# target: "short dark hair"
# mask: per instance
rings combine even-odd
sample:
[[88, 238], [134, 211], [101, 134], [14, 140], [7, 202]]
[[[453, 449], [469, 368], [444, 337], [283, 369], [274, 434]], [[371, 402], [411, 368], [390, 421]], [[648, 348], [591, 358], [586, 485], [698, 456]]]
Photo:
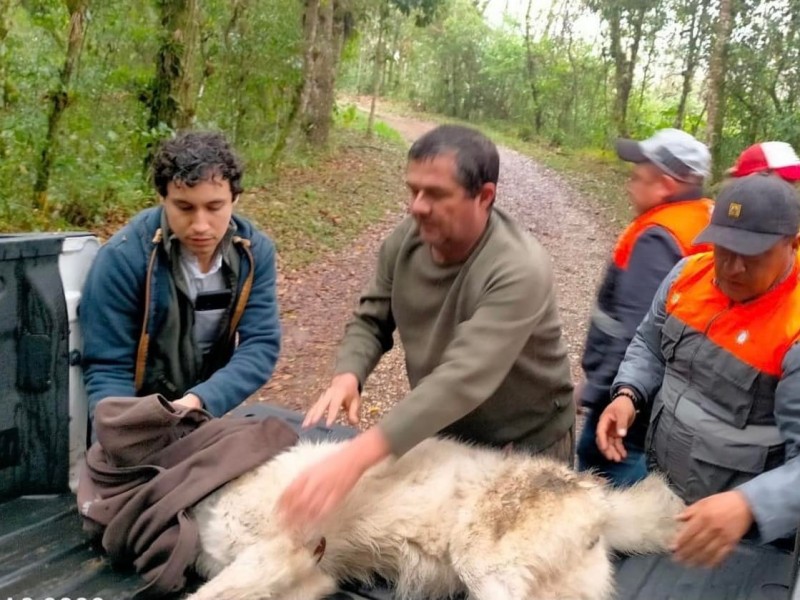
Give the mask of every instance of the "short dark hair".
[[499, 155], [496, 145], [479, 131], [467, 127], [455, 125], [442, 125], [427, 133], [414, 142], [408, 153], [408, 161], [427, 160], [446, 153], [455, 153], [457, 182], [471, 195], [475, 197], [485, 183], [497, 183], [499, 175]]
[[191, 187], [215, 177], [218, 177], [229, 182], [234, 198], [243, 191], [241, 181], [243, 173], [242, 163], [222, 134], [215, 132], [188, 131], [180, 133], [173, 138], [165, 140], [160, 146], [152, 162], [153, 184], [162, 198], [167, 196], [167, 187], [170, 182], [180, 182]]

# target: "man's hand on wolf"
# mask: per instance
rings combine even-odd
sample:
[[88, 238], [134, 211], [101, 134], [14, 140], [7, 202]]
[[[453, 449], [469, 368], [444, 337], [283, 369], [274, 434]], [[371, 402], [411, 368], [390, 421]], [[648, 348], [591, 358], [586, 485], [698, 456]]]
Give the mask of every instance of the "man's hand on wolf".
[[627, 396], [619, 396], [604, 410], [599, 419], [596, 431], [596, 440], [598, 448], [607, 459], [617, 462], [624, 460], [627, 455], [624, 445], [623, 440], [635, 418], [636, 411], [632, 401]]
[[690, 566], [714, 567], [720, 564], [733, 550], [752, 525], [754, 519], [749, 503], [741, 492], [735, 490], [712, 495], [700, 500], [686, 508], [677, 518], [683, 524], [671, 548], [677, 561]]
[[359, 381], [353, 373], [344, 373], [335, 376], [332, 380], [330, 386], [325, 390], [317, 401], [307, 413], [302, 425], [304, 428], [316, 425], [327, 411], [327, 418], [326, 423], [329, 428], [334, 423], [340, 409], [343, 408], [347, 411], [348, 421], [351, 425], [358, 425], [360, 418], [360, 402]]
[[319, 525], [339, 507], [367, 469], [376, 464], [389, 455], [390, 449], [386, 437], [377, 426], [356, 437], [331, 456], [303, 471], [287, 488], [278, 500], [277, 509], [285, 525], [296, 532], [316, 531]]

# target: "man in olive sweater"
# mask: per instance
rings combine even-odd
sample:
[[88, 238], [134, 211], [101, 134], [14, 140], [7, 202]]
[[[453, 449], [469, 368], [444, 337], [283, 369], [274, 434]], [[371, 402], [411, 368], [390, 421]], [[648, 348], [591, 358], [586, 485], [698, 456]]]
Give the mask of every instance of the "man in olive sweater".
[[332, 382], [306, 416], [304, 426], [315, 425], [326, 413], [329, 425], [343, 408], [353, 426], [359, 422], [360, 390], [382, 355], [392, 347], [393, 330], [397, 328], [403, 345], [411, 391], [375, 426], [350, 441], [338, 454], [300, 474], [281, 499], [280, 508], [289, 524], [308, 527], [331, 512], [343, 499], [366, 470], [391, 454], [397, 458], [428, 437], [440, 434], [499, 448], [508, 446], [572, 463], [575, 415], [569, 366], [554, 294], [550, 257], [538, 242], [504, 212], [494, 207], [500, 160], [496, 146], [479, 132], [460, 126], [440, 126], [417, 140], [409, 151], [406, 180], [410, 195], [409, 215], [382, 244], [375, 275], [363, 293], [340, 347]]

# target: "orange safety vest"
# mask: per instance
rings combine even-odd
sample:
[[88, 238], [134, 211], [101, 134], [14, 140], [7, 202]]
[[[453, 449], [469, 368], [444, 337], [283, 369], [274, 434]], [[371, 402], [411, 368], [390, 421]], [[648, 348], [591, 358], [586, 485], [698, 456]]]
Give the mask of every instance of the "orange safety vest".
[[664, 203], [649, 210], [632, 221], [619, 237], [613, 253], [613, 263], [622, 270], [626, 270], [633, 249], [639, 237], [652, 226], [659, 226], [669, 232], [681, 251], [683, 256], [710, 250], [711, 246], [707, 244], [695, 245], [694, 240], [709, 223], [714, 204], [712, 200], [706, 199], [699, 199]]
[[768, 292], [749, 302], [734, 304], [715, 284], [713, 253], [708, 252], [691, 257], [670, 288], [666, 304], [667, 314], [673, 316], [694, 329], [703, 333], [712, 342], [730, 353], [740, 361], [766, 374], [781, 377], [783, 358], [790, 348], [800, 337], [800, 286], [797, 260], [788, 277]]

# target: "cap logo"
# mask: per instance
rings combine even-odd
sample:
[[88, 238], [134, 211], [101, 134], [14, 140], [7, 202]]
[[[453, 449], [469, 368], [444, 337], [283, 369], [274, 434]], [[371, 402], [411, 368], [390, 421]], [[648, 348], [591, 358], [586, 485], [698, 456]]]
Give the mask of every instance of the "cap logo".
[[736, 219], [741, 216], [741, 211], [742, 207], [740, 203], [731, 202], [728, 208], [728, 217]]

